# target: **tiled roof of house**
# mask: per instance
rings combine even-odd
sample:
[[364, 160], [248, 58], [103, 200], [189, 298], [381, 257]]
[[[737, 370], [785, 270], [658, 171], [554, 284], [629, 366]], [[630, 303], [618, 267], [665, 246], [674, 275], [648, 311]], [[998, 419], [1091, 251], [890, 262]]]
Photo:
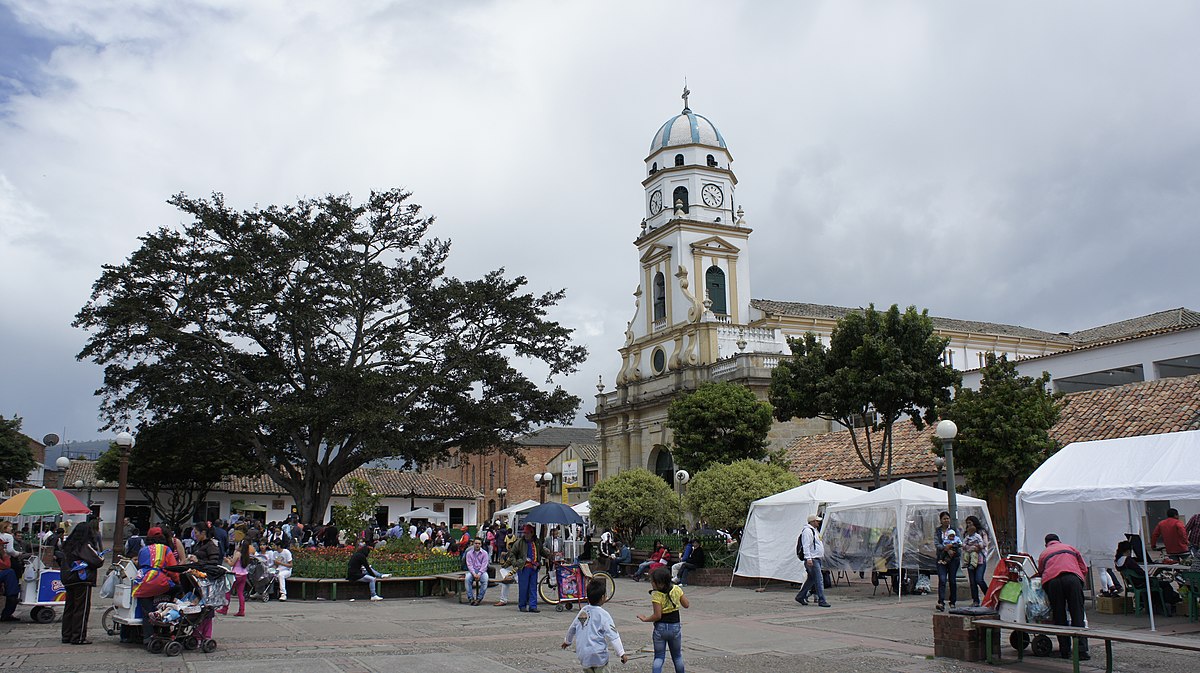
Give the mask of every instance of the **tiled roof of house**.
[[[996, 323], [964, 320], [931, 316], [935, 328], [939, 330], [949, 330], [969, 333], [1032, 338], [1069, 345], [1075, 343], [1071, 338], [1060, 334], [1019, 326]], [[837, 320], [849, 313], [863, 310], [862, 309], [807, 303], [752, 299], [751, 306], [769, 314], [788, 316], [823, 318]]]
[[1106, 341], [1119, 340], [1149, 332], [1181, 327], [1200, 326], [1200, 312], [1182, 307], [1150, 314], [1071, 333], [1071, 338], [1082, 345]]
[[[1186, 377], [1176, 377], [1070, 394], [1058, 422], [1051, 431], [1051, 436], [1063, 446], [1073, 442], [1116, 438], [1200, 429], [1200, 374]], [[833, 481], [869, 480], [870, 474], [855, 455], [848, 431], [841, 431], [798, 438], [787, 449], [792, 472], [805, 481], [821, 478]], [[906, 418], [893, 427], [893, 477], [935, 472], [931, 427], [918, 432]]]
[[1176, 377], [1076, 393], [1066, 396], [1068, 402], [1051, 434], [1062, 446], [1072, 442], [1108, 439], [1200, 429], [1200, 374], [1186, 377]]
[[528, 434], [517, 439], [516, 443], [522, 446], [567, 446], [571, 444], [594, 443], [596, 439], [596, 429], [592, 427], [546, 427]]
[[[464, 485], [444, 480], [429, 474], [382, 468], [357, 468], [335, 485], [333, 493], [338, 496], [348, 496], [351, 492], [349, 480], [353, 478], [364, 479], [370, 484], [373, 492], [389, 497], [414, 497], [460, 499], [476, 499], [483, 496], [477, 491]], [[257, 475], [249, 477], [229, 477], [219, 484], [215, 490], [233, 493], [283, 495], [288, 492], [265, 475]], [[95, 461], [81, 460], [72, 460], [64, 482], [70, 489], [77, 480], [88, 482], [94, 477]]]

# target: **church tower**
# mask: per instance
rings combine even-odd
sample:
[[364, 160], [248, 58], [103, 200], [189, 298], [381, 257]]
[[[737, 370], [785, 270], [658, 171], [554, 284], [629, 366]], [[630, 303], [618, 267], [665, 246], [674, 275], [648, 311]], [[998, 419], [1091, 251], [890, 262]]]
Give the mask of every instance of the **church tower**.
[[746, 227], [735, 199], [737, 180], [731, 168], [732, 158], [722, 135], [711, 121], [689, 109], [689, 91], [684, 88], [682, 112], [670, 118], [655, 132], [645, 164], [645, 218], [635, 242], [639, 255], [639, 272], [635, 314], [627, 329], [622, 368], [617, 377], [617, 384], [662, 375], [686, 366], [710, 364], [717, 359], [716, 331], [701, 329], [702, 324], [744, 325], [751, 320], [749, 264], [747, 240], [751, 230]]

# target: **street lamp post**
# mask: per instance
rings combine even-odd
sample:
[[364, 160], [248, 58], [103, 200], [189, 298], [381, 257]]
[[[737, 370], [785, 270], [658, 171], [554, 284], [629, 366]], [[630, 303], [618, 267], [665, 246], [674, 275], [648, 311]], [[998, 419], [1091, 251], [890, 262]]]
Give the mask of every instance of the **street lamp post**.
[[539, 494], [540, 502], [544, 504], [545, 500], [546, 489], [553, 479], [553, 474], [549, 472], [539, 473], [534, 475], [535, 484], [539, 487]]
[[935, 456], [934, 460], [937, 471], [937, 480], [934, 487], [940, 488], [944, 488], [943, 475], [943, 471], [945, 464], [945, 458], [942, 456]]
[[120, 452], [117, 501], [113, 537], [113, 559], [117, 556], [119, 550], [124, 548], [122, 537], [124, 526], [129, 452], [134, 444], [134, 437], [128, 432], [121, 432], [114, 438]]
[[956, 494], [955, 471], [953, 457], [953, 445], [957, 432], [957, 425], [952, 420], [942, 420], [936, 425], [935, 435], [942, 440], [945, 459], [948, 502], [948, 509], [952, 527], [957, 526], [957, 507]]
[[496, 489], [496, 494], [498, 497], [500, 504], [500, 509], [502, 510], [506, 508], [505, 499], [509, 489], [502, 487]]
[[87, 503], [90, 508], [93, 504], [92, 495], [93, 490], [105, 488], [112, 485], [101, 479], [90, 479], [86, 481], [78, 478], [74, 483], [76, 490], [82, 490], [86, 489], [87, 493]]

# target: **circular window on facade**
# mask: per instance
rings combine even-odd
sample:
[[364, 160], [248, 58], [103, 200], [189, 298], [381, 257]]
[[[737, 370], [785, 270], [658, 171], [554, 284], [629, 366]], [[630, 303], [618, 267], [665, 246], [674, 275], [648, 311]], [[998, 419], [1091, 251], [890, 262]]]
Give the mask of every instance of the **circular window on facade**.
[[665, 352], [660, 348], [656, 348], [652, 354], [652, 365], [654, 373], [659, 374], [663, 373], [665, 369]]

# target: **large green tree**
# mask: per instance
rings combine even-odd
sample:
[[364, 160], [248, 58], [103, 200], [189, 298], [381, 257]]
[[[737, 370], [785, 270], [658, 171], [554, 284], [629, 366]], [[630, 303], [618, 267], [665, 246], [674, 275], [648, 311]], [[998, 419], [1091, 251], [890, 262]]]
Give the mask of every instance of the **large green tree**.
[[[1017, 373], [1017, 363], [1009, 361], [1006, 355], [990, 353], [986, 357], [979, 390], [957, 387], [954, 399], [944, 410], [943, 417], [954, 421], [958, 428], [954, 454], [956, 471], [964, 474], [968, 486], [976, 492], [1003, 498], [1005, 505], [1003, 516], [1009, 530], [1015, 530], [1015, 493], [1033, 471], [1060, 447], [1049, 433], [1059, 418], [1066, 401], [1062, 393], [1053, 393], [1049, 385], [1050, 375], [1045, 371], [1038, 377], [1022, 376]], [[935, 441], [935, 451], [942, 453], [941, 441]]]
[[751, 502], [799, 486], [801, 482], [797, 477], [778, 465], [751, 460], [740, 460], [727, 465], [716, 464], [698, 473], [688, 484], [684, 503], [686, 508], [710, 527], [729, 530], [739, 530], [744, 526]]
[[590, 519], [595, 525], [619, 529], [622, 537], [630, 542], [649, 527], [666, 527], [680, 522], [682, 514], [679, 497], [663, 479], [647, 470], [639, 468], [620, 472], [597, 483], [590, 495]]
[[15, 417], [9, 420], [0, 415], [0, 484], [6, 486], [10, 483], [24, 481], [37, 466], [28, 439], [20, 431], [22, 424], [22, 418]]
[[[173, 527], [180, 528], [192, 521], [199, 505], [206, 501], [208, 494], [227, 476], [252, 475], [260, 472], [249, 443], [220, 425], [215, 425], [202, 417], [162, 419], [153, 424], [143, 423], [138, 427], [136, 444], [129, 450], [128, 483], [141, 492], [159, 518]], [[120, 449], [113, 444], [98, 460], [95, 469], [97, 478], [113, 482], [119, 479]]]
[[802, 339], [788, 339], [792, 355], [773, 370], [769, 398], [778, 420], [818, 417], [833, 421], [850, 429], [849, 436], [857, 458], [870, 472], [877, 487], [885, 467], [889, 482], [892, 474], [892, 432], [895, 422], [907, 415], [918, 429], [937, 418], [940, 408], [950, 401], [950, 390], [962, 377], [941, 359], [949, 339], [937, 336], [927, 311], [918, 312], [912, 305], [902, 314], [896, 305], [881, 313], [872, 305], [863, 311], [852, 311], [838, 321], [827, 348], [811, 332]]
[[760, 459], [766, 456], [767, 436], [772, 424], [771, 405], [757, 399], [752, 391], [744, 386], [728, 382], [709, 382], [699, 386], [695, 391], [673, 401], [668, 410], [667, 427], [673, 431], [673, 457], [679, 466], [693, 473], [702, 470], [715, 463], [727, 464], [742, 459]]
[[[103, 410], [110, 428], [132, 417], [202, 416], [236, 436], [265, 472], [293, 496], [305, 521], [321, 520], [335, 484], [354, 469], [380, 457], [401, 457], [421, 462], [443, 455], [452, 447], [472, 453], [495, 447], [515, 453], [514, 438], [542, 424], [570, 422], [580, 401], [551, 382], [574, 371], [587, 352], [571, 342], [571, 330], [546, 317], [565, 293], [528, 294], [525, 277], [507, 278], [502, 268], [475, 280], [460, 280], [444, 274], [450, 244], [427, 236], [432, 222], [402, 189], [372, 192], [364, 204], [336, 195], [241, 211], [228, 207], [220, 194], [202, 200], [179, 194], [169, 201], [189, 219], [177, 227], [164, 227], [146, 235], [126, 262], [105, 266], [75, 324], [91, 333], [79, 357], [104, 365]], [[545, 390], [514, 367], [514, 359], [527, 360], [547, 377]]]

